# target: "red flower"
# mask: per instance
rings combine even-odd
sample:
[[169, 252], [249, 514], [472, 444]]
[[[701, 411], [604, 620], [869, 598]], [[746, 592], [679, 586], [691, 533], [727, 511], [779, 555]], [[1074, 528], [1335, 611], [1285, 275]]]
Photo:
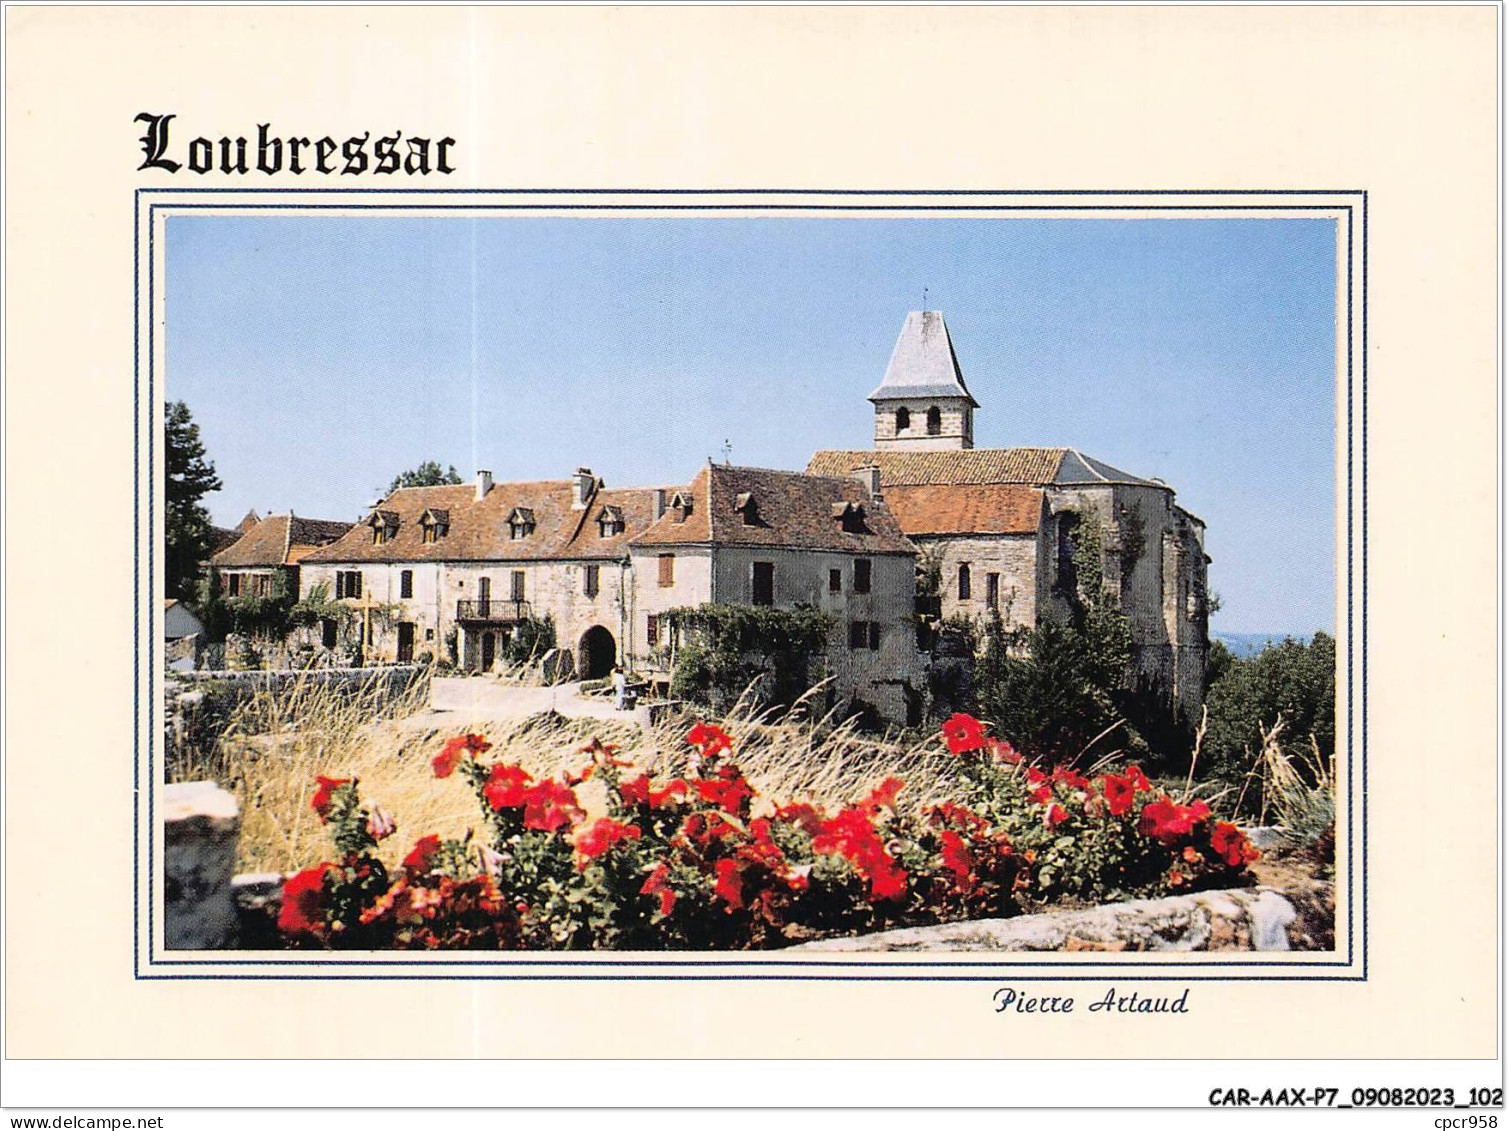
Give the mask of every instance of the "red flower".
[[731, 737], [716, 725], [699, 722], [691, 728], [686, 737], [686, 741], [691, 745], [698, 747], [704, 756], [709, 756], [731, 749]]
[[604, 854], [620, 841], [638, 839], [642, 833], [638, 826], [618, 822], [606, 817], [600, 818], [578, 835], [575, 840], [575, 847], [581, 858], [578, 862], [578, 870], [585, 870], [587, 860]]
[[950, 751], [955, 754], [962, 754], [980, 749], [984, 744], [984, 729], [980, 721], [969, 715], [961, 713], [955, 713], [941, 725], [941, 732]]
[[669, 885], [669, 867], [662, 861], [655, 866], [641, 888], [641, 894], [659, 896], [659, 914], [663, 917], [667, 917], [672, 913], [677, 897], [675, 890]]
[[574, 825], [585, 817], [574, 792], [567, 786], [553, 781], [543, 781], [527, 791], [523, 824], [526, 829], [554, 832], [566, 825]]
[[1165, 796], [1145, 805], [1138, 827], [1141, 834], [1152, 836], [1165, 844], [1171, 845], [1190, 833], [1195, 825], [1203, 821], [1209, 814], [1208, 805], [1200, 799], [1187, 806], [1177, 805]]
[[777, 807], [774, 814], [776, 820], [800, 828], [810, 836], [815, 836], [820, 832], [824, 822], [822, 814], [812, 804], [801, 802]]
[[1061, 805], [1054, 803], [1049, 805], [1044, 814], [1044, 824], [1048, 829], [1053, 829], [1068, 819], [1069, 814]]
[[1175, 866], [1171, 868], [1167, 874], [1167, 879], [1170, 886], [1175, 888], [1181, 886], [1185, 881], [1185, 877], [1181, 871]]
[[437, 835], [427, 835], [416, 841], [414, 847], [402, 862], [404, 868], [416, 876], [428, 873], [433, 865], [434, 857], [440, 852], [441, 842]]
[[495, 811], [523, 806], [527, 803], [528, 789], [532, 781], [531, 776], [517, 765], [494, 764], [491, 768], [488, 779], [483, 787], [484, 798]]
[[1228, 822], [1215, 822], [1211, 839], [1211, 845], [1230, 867], [1240, 867], [1259, 858], [1260, 853], [1238, 827]]
[[954, 874], [956, 888], [962, 890], [967, 888], [973, 866], [972, 856], [962, 837], [957, 833], [947, 829], [940, 834], [942, 865]]
[[1139, 767], [1133, 764], [1127, 767], [1124, 775], [1127, 780], [1137, 792], [1150, 792], [1152, 788], [1150, 781]]
[[1136, 789], [1128, 778], [1107, 774], [1101, 780], [1101, 788], [1111, 815], [1117, 817], [1125, 815], [1134, 804]]
[[753, 796], [752, 790], [741, 776], [730, 780], [699, 780], [694, 783], [701, 800], [718, 805], [725, 812], [736, 815], [742, 811], [745, 802]]
[[902, 779], [893, 776], [887, 778], [869, 794], [867, 798], [859, 804], [859, 808], [871, 816], [875, 815], [881, 808], [896, 811], [896, 795], [905, 786]]
[[824, 823], [820, 832], [813, 839], [812, 848], [815, 852], [842, 855], [859, 874], [870, 882], [872, 900], [897, 899], [905, 894], [907, 875], [887, 852], [872, 824], [870, 815], [858, 807], [843, 810], [831, 820]]
[[1060, 766], [1054, 770], [1052, 777], [1054, 781], [1060, 782], [1075, 790], [1082, 791], [1088, 791], [1090, 782], [1082, 774], [1069, 768]]
[[1021, 763], [1023, 759], [1022, 755], [1014, 749], [1010, 742], [992, 737], [987, 739], [985, 745], [994, 760], [1011, 765], [1016, 765]]
[[319, 816], [320, 820], [324, 822], [328, 820], [328, 813], [333, 801], [333, 794], [337, 789], [350, 783], [351, 779], [347, 778], [331, 778], [323, 776], [316, 776], [317, 787], [311, 801], [311, 806]]
[[717, 879], [714, 888], [715, 894], [727, 903], [730, 911], [744, 908], [741, 875], [741, 870], [737, 861], [730, 859], [723, 859], [716, 862], [715, 870]]
[[452, 738], [446, 742], [440, 754], [433, 759], [432, 764], [434, 775], [438, 778], [447, 778], [452, 774], [462, 758], [482, 753], [491, 748], [491, 744], [481, 735], [468, 734]]
[[615, 757], [620, 747], [613, 744], [603, 744], [599, 738], [594, 736], [588, 744], [580, 748], [580, 752], [592, 755], [595, 765], [610, 766], [625, 768], [631, 766], [632, 762]]
[[323, 929], [323, 886], [325, 873], [333, 867], [330, 863], [322, 863], [317, 866], [300, 872], [286, 880], [283, 886], [282, 903], [278, 920], [278, 929], [289, 934], [314, 933]]

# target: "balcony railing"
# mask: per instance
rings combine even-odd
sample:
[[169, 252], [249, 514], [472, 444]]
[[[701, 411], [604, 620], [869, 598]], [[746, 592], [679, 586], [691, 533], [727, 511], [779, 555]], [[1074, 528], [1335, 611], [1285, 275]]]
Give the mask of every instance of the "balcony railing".
[[531, 618], [531, 607], [528, 601], [518, 600], [484, 599], [486, 600], [461, 600], [457, 601], [456, 620], [463, 622], [502, 623], [517, 623]]

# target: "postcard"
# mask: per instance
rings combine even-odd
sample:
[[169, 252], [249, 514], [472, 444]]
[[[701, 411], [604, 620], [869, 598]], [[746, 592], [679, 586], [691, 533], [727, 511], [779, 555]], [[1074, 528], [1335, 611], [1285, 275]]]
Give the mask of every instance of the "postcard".
[[[8, 13], [7, 1055], [14, 1058], [413, 1057], [408, 1019], [424, 1018], [429, 1057], [617, 1057], [713, 1057], [1488, 1059], [1498, 1056], [1494, 36], [1491, 10], [1362, 8], [11, 9]], [[288, 1025], [380, 1001], [381, 1026]], [[787, 1011], [846, 1018], [816, 1049]], [[234, 1027], [143, 1023], [234, 1008]], [[685, 1017], [722, 1016], [715, 1049]]]

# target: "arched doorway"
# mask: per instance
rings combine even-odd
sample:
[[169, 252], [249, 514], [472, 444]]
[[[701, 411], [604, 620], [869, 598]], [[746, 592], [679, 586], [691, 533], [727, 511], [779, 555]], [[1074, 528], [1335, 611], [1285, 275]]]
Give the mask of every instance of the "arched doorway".
[[583, 679], [599, 679], [608, 675], [616, 663], [617, 651], [615, 640], [607, 629], [599, 625], [593, 625], [581, 637], [578, 650], [578, 671]]

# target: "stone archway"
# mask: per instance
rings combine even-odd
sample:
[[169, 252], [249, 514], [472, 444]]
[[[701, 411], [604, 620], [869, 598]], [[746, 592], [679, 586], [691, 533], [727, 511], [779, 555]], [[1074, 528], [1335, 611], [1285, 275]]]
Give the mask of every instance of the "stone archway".
[[617, 645], [610, 631], [599, 625], [594, 625], [586, 630], [580, 639], [577, 657], [578, 673], [582, 679], [600, 679], [610, 674], [617, 660]]

